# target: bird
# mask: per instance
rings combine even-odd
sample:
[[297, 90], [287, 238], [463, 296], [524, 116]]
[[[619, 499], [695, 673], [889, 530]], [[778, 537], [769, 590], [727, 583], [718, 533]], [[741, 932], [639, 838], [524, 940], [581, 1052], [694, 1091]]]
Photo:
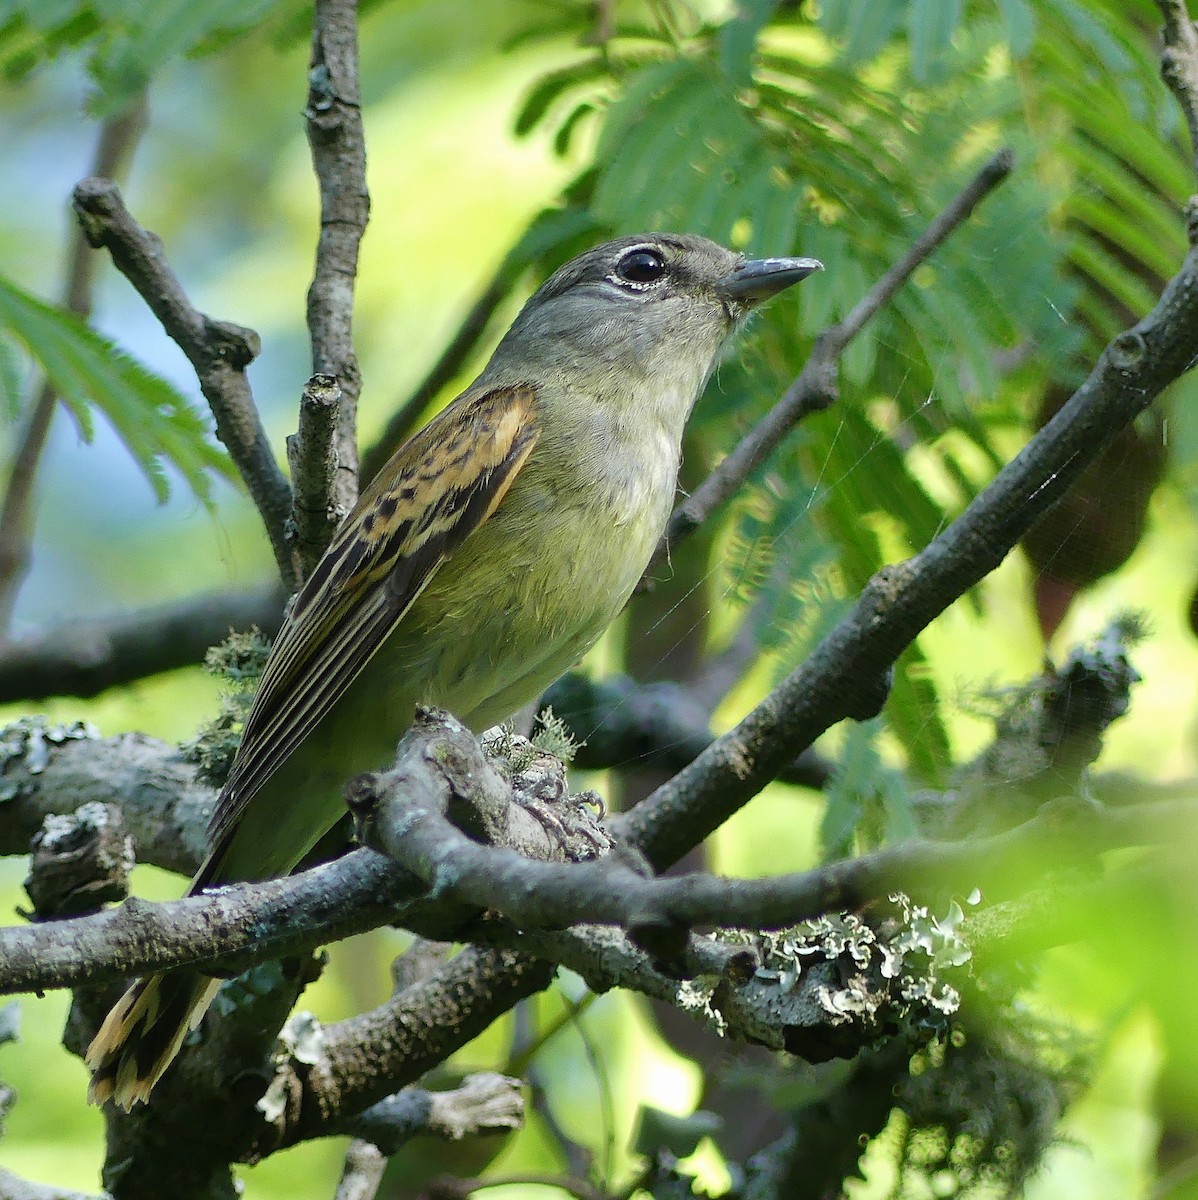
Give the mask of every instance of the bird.
[[[230, 773], [215, 804], [207, 852], [188, 894], [229, 883], [259, 881], [289, 874], [344, 812], [341, 790], [350, 777], [386, 764], [420, 703], [446, 708], [476, 732], [488, 728], [532, 701], [594, 644], [623, 607], [651, 559], [673, 506], [685, 423], [728, 341], [760, 303], [823, 267], [801, 256], [751, 259], [696, 234], [654, 233], [622, 237], [587, 250], [557, 269], [527, 301], [476, 381], [399, 447], [362, 494], [297, 594], [267, 660]], [[114, 1102], [126, 1110], [145, 1100], [211, 1002], [220, 982], [188, 966], [136, 980], [109, 1012], [86, 1052], [92, 1103]]]

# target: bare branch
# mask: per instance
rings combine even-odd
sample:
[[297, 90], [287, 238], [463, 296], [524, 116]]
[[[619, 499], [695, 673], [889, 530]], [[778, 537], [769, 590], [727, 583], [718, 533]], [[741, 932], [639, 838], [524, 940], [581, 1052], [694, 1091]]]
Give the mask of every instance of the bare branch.
[[227, 448], [263, 520], [283, 582], [290, 588], [295, 584], [290, 553], [285, 537], [285, 524], [291, 505], [290, 489], [272, 453], [251, 393], [245, 371], [261, 349], [258, 336], [249, 329], [205, 316], [193, 307], [167, 262], [160, 239], [137, 224], [125, 206], [117, 186], [110, 180], [92, 177], [77, 184], [74, 193], [75, 208], [85, 236], [92, 247], [108, 249], [117, 268], [128, 279], [190, 361], [215, 418], [217, 435]]
[[1195, 171], [1198, 175], [1198, 30], [1188, 13], [1186, 0], [1155, 0], [1164, 20], [1164, 45], [1161, 56], [1161, 74], [1177, 100], [1186, 119], [1193, 151]]
[[337, 457], [337, 424], [342, 392], [335, 376], [316, 374], [307, 381], [301, 397], [298, 432], [288, 437], [286, 442], [293, 487], [292, 513], [287, 531], [294, 542], [299, 562], [297, 573], [301, 579], [306, 578], [327, 547], [346, 512], [335, 500]]
[[[41, 387], [25, 428], [14, 453], [10, 475], [0, 508], [0, 634], [9, 628], [16, 597], [29, 566], [33, 525], [33, 495], [37, 474], [59, 397], [48, 380]], [[146, 98], [143, 91], [124, 109], [103, 122], [89, 174], [123, 177], [146, 124]], [[72, 228], [63, 303], [68, 310], [86, 318], [91, 312], [95, 258], [77, 225]]]
[[1005, 148], [993, 155], [955, 199], [937, 216], [898, 263], [894, 264], [843, 320], [821, 333], [804, 368], [773, 408], [742, 439], [706, 479], [674, 512], [650, 569], [680, 540], [690, 534], [741, 487], [750, 474], [762, 463], [795, 425], [812, 413], [823, 410], [837, 398], [836, 363], [851, 340], [933, 252], [967, 219], [979, 203], [1005, 179], [1013, 167], [1013, 153]]
[[361, 121], [357, 37], [357, 6], [354, 0], [316, 0], [306, 116], [308, 137], [321, 197], [320, 231], [314, 277], [308, 293], [307, 321], [311, 340], [313, 373], [334, 376], [341, 388], [336, 437], [336, 467], [330, 507], [347, 513], [356, 501], [358, 490], [357, 406], [362, 382], [352, 340], [354, 291], [360, 242], [369, 216], [364, 133]]
[[207, 594], [110, 616], [69, 621], [0, 645], [0, 704], [65, 695], [92, 697], [106, 689], [159, 673], [201, 663], [207, 649], [228, 635], [230, 630], [257, 627], [268, 637], [274, 636], [281, 621], [285, 597], [279, 587], [273, 586], [239, 592]]
[[316, 1063], [294, 1065], [303, 1100], [294, 1123], [283, 1133], [283, 1146], [340, 1129], [345, 1119], [386, 1099], [399, 1087], [414, 1081], [484, 1030], [500, 1013], [521, 999], [545, 988], [552, 978], [553, 967], [516, 951], [466, 948], [436, 972], [372, 1011], [324, 1028], [320, 1053]]
[[451, 1141], [486, 1133], [505, 1132], [520, 1128], [523, 1122], [524, 1109], [521, 1081], [493, 1072], [479, 1072], [467, 1076], [457, 1088], [445, 1091], [431, 1091], [416, 1087], [406, 1088], [344, 1121], [339, 1131], [369, 1142], [391, 1157], [411, 1138], [418, 1135], [432, 1136]]

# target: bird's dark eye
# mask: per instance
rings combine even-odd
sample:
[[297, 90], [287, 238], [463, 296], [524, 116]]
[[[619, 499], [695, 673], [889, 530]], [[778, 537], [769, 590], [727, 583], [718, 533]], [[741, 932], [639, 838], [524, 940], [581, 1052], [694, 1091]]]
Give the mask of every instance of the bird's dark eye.
[[618, 263], [616, 273], [620, 280], [636, 284], [649, 284], [659, 279], [665, 273], [665, 260], [658, 251], [647, 249], [638, 249], [628, 253]]

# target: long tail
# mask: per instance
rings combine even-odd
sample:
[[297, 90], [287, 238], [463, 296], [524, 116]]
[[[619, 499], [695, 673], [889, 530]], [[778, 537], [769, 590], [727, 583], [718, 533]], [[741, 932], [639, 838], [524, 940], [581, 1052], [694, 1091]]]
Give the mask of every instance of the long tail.
[[186, 1035], [198, 1025], [221, 982], [184, 968], [136, 981], [125, 993], [109, 1013], [85, 1054], [85, 1063], [93, 1072], [88, 1099], [97, 1106], [110, 1098], [128, 1112], [135, 1103], [147, 1101], [151, 1090], [175, 1057]]

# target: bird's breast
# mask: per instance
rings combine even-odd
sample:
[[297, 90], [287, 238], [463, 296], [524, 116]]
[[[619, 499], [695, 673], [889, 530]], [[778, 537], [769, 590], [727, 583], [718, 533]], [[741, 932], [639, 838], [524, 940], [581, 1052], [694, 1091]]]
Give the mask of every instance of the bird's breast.
[[544, 688], [585, 654], [619, 613], [647, 565], [670, 512], [676, 482], [678, 446], [667, 433], [643, 426], [631, 446], [619, 429], [575, 443], [544, 436], [496, 510], [441, 567], [368, 671], [389, 677], [383, 688], [407, 696], [416, 680], [419, 699], [447, 707], [477, 729], [496, 722], [537, 697]]

